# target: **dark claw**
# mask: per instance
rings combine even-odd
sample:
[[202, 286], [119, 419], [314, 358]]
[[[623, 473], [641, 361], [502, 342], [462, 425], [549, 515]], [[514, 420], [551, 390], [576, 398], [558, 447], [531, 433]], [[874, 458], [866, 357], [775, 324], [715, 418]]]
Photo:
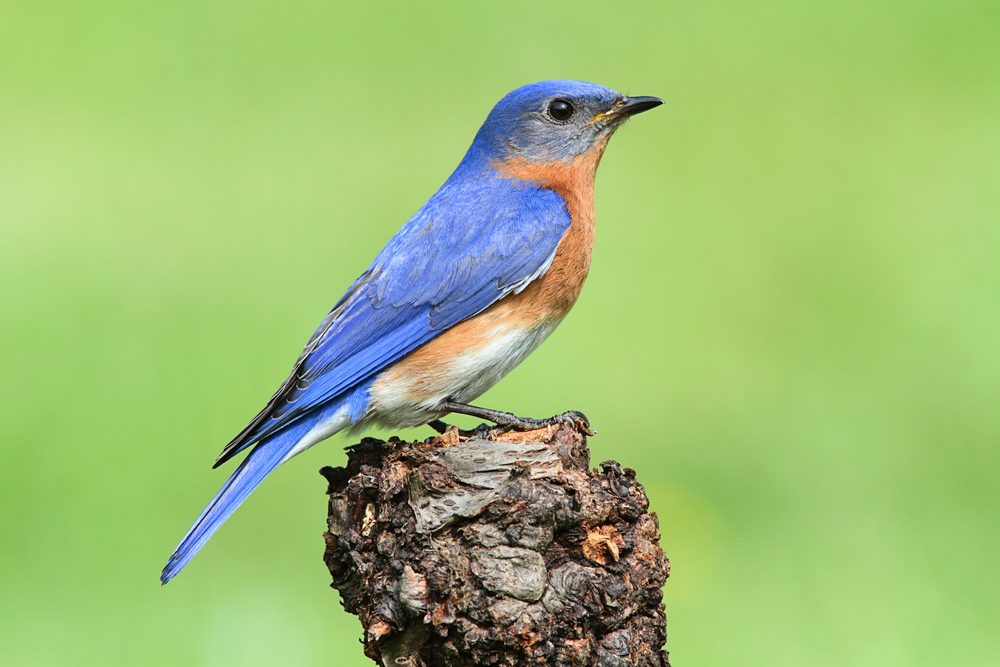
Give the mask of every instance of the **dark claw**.
[[472, 438], [487, 439], [492, 435], [499, 430], [498, 427], [487, 423], [482, 423], [471, 429], [457, 429], [457, 432], [460, 437], [468, 439]]
[[432, 420], [426, 424], [440, 434], [444, 434], [451, 426], [439, 419]]
[[592, 436], [597, 433], [591, 427], [588, 417], [582, 412], [573, 410], [565, 412], [552, 418], [554, 420], [558, 420], [580, 430], [587, 435]]
[[473, 429], [459, 433], [465, 437], [472, 437], [484, 439], [488, 439], [497, 428], [486, 423], [482, 423]]
[[[483, 423], [472, 429], [456, 429], [459, 435], [464, 438], [480, 438], [487, 439], [498, 428], [485, 423]], [[442, 420], [438, 419], [427, 423], [427, 425], [439, 433], [442, 434], [453, 427]]]

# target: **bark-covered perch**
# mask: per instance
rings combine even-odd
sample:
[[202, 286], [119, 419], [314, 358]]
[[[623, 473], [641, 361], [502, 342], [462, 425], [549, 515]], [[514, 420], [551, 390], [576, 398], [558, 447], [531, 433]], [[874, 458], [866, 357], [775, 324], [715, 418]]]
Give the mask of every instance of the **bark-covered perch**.
[[633, 472], [612, 461], [602, 463], [600, 471], [590, 471], [584, 424], [553, 426], [530, 432], [464, 437], [454, 430], [424, 442], [365, 440], [349, 449], [347, 468], [324, 468], [330, 497], [325, 559], [346, 610], [359, 616], [364, 628], [365, 653], [379, 664], [396, 666], [533, 665], [667, 666], [665, 616], [660, 598], [670, 565], [658, 544], [657, 516], [647, 513], [648, 501]]

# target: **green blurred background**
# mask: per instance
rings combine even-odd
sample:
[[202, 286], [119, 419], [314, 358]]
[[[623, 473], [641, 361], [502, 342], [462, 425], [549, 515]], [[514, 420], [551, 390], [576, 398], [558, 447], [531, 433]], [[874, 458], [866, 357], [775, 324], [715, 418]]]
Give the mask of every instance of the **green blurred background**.
[[0, 662], [7, 667], [63, 665], [363, 665], [357, 620], [343, 612], [321, 560], [326, 501], [318, 467], [342, 462], [349, 438], [337, 437], [289, 464], [257, 493], [174, 583], [161, 590], [156, 576], [173, 546], [227, 474], [209, 469], [216, 454], [270, 396], [319, 319], [395, 230], [451, 172], [493, 102], [514, 86], [546, 78], [582, 78], [668, 102], [631, 123], [612, 142], [597, 178], [598, 239], [591, 279], [577, 308], [550, 342], [480, 402], [541, 417], [570, 407], [588, 412], [600, 434], [592, 440], [595, 462], [613, 457], [637, 469], [660, 519], [674, 574], [665, 588], [672, 656], [676, 665], [997, 665], [1000, 618], [998, 465], [1000, 357], [1000, 6], [995, 2], [710, 2], [333, 4], [326, 2], [1, 2], [0, 6], [0, 409]]

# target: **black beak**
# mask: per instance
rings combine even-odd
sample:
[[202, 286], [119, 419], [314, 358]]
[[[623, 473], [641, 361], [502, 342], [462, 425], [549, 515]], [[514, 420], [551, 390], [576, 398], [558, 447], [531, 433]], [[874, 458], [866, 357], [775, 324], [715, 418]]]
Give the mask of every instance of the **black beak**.
[[624, 118], [632, 116], [654, 108], [663, 104], [663, 100], [659, 98], [651, 96], [638, 96], [636, 97], [627, 97], [621, 102], [607, 112], [608, 117], [614, 119]]

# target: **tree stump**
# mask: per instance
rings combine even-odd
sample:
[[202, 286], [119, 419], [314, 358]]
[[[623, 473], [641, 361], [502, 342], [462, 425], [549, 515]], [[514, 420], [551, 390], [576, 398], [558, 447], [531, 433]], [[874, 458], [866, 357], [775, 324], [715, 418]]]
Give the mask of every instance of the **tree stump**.
[[423, 442], [382, 441], [368, 438], [349, 448], [347, 466], [321, 470], [329, 483], [329, 516], [325, 560], [346, 610], [362, 620], [365, 655], [384, 666], [549, 665], [619, 667], [668, 667], [662, 590], [670, 565], [659, 545], [658, 522], [634, 473], [611, 460], [590, 471], [586, 423], [556, 425], [524, 433], [478, 431], [468, 437], [453, 429]]

